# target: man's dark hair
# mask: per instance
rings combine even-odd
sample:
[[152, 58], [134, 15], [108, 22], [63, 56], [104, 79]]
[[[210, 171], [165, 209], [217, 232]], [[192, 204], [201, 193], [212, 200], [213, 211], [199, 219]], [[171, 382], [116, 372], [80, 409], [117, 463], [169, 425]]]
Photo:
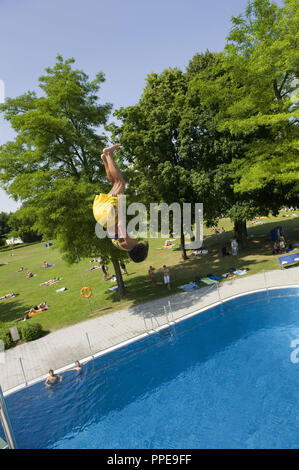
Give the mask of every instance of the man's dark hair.
[[139, 242], [141, 243], [137, 243], [137, 244], [129, 253], [130, 258], [136, 263], [137, 263], [141, 262], [145, 260], [148, 254], [148, 252], [149, 246], [147, 242]]

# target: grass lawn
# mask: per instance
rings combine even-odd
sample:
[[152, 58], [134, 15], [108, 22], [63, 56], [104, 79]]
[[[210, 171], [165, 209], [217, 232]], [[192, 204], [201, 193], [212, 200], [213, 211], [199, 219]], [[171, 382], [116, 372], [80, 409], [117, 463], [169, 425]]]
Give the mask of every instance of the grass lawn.
[[[248, 276], [263, 270], [278, 269], [277, 255], [272, 255], [272, 243], [270, 239], [270, 230], [277, 225], [283, 226], [289, 242], [299, 243], [299, 219], [291, 216], [292, 212], [282, 211], [279, 216], [260, 219], [258, 225], [248, 225], [249, 245], [246, 250], [241, 250], [238, 257], [227, 256], [223, 259], [220, 248], [229, 243], [233, 235], [230, 219], [222, 219], [217, 227], [224, 227], [226, 232], [220, 235], [212, 235], [211, 229], [205, 228], [204, 233], [211, 236], [205, 239], [202, 248], [216, 251], [186, 261], [182, 260], [177, 240], [176, 247], [157, 252], [155, 248], [163, 246], [165, 240], [151, 238], [149, 255], [146, 261], [140, 264], [128, 263], [127, 268], [129, 275], [124, 277], [127, 288], [127, 297], [123, 299], [107, 289], [117, 284], [109, 280], [104, 282], [102, 270], [86, 271], [95, 264], [81, 259], [81, 270], [78, 265], [68, 266], [62, 261], [60, 252], [55, 247], [45, 248], [43, 243], [37, 243], [13, 250], [14, 256], [11, 256], [11, 251], [0, 251], [0, 296], [11, 292], [18, 293], [17, 297], [0, 301], [0, 322], [14, 322], [24, 317], [24, 311], [45, 300], [49, 306], [48, 310], [30, 319], [32, 323], [41, 323], [45, 331], [51, 331], [100, 315], [132, 305], [152, 300], [159, 297], [168, 296], [169, 292], [165, 286], [153, 286], [148, 277], [148, 266], [153, 265], [156, 269], [156, 280], [162, 282], [162, 267], [165, 263], [170, 269], [172, 290], [170, 294], [181, 292], [177, 286], [192, 281], [198, 275], [203, 277], [209, 273], [219, 275], [226, 272], [231, 267], [248, 269]], [[80, 296], [80, 289], [85, 285], [91, 287], [92, 295], [90, 302]], [[54, 277], [61, 277], [62, 280], [51, 286], [40, 286], [40, 284]], [[46, 269], [40, 268], [44, 260], [55, 265]], [[29, 279], [25, 278], [26, 271], [32, 271], [36, 276]], [[57, 293], [56, 290], [66, 286], [66, 291]], [[109, 265], [109, 274], [113, 274], [113, 267]], [[24, 267], [24, 272], [16, 272], [20, 267]], [[285, 214], [290, 214], [290, 218], [283, 218]], [[231, 246], [227, 245], [229, 252]]]

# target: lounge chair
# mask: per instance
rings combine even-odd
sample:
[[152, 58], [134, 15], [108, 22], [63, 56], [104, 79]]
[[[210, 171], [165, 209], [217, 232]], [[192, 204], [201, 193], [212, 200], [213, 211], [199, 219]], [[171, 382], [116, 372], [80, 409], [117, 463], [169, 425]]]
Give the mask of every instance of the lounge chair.
[[283, 267], [283, 266], [299, 262], [299, 253], [297, 253], [293, 254], [284, 256], [278, 257], [278, 261], [281, 266]]

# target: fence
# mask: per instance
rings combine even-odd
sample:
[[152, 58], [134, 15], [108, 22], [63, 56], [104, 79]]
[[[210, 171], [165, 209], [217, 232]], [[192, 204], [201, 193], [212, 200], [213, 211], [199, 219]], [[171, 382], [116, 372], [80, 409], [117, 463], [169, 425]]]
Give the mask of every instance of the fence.
[[150, 334], [184, 319], [188, 316], [198, 314], [209, 308], [225, 302], [233, 297], [259, 291], [267, 291], [274, 288], [292, 286], [299, 286], [299, 266], [291, 268], [259, 273], [251, 276], [241, 276], [237, 279], [229, 280], [189, 292], [185, 292], [119, 311], [92, 319], [58, 331], [32, 342], [23, 344], [14, 348], [5, 351], [5, 360], [0, 366], [0, 381], [3, 391], [8, 393], [41, 380], [45, 378], [50, 368], [61, 372], [68, 369], [76, 360], [82, 360], [104, 354], [110, 350]]

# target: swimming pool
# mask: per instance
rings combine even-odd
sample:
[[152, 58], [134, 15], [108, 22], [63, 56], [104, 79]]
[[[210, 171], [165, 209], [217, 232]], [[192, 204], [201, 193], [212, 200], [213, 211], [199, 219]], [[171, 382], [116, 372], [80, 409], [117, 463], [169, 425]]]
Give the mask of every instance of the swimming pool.
[[71, 371], [63, 373], [63, 382], [49, 390], [40, 382], [7, 396], [6, 400], [17, 443], [20, 448], [299, 448], [299, 364], [291, 362], [291, 341], [299, 337], [299, 288], [285, 288], [256, 293], [236, 298], [178, 323], [171, 327], [102, 356], [85, 365], [81, 374]]

